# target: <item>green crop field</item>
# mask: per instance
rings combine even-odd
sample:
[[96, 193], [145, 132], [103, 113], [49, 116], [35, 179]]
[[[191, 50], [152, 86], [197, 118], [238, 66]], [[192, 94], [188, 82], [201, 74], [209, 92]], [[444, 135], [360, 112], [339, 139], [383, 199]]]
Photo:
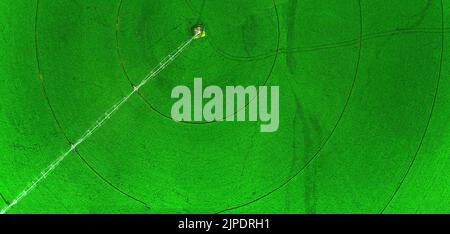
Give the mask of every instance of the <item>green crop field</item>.
[[[450, 213], [450, 0], [119, 0], [0, 0], [0, 209], [7, 213], [333, 213]], [[221, 122], [176, 122], [171, 119], [172, 89], [180, 84], [191, 88], [195, 77], [202, 77], [204, 86], [279, 86], [279, 129], [274, 132], [260, 132], [261, 121]], [[162, 59], [192, 37], [192, 27], [201, 23], [207, 37], [192, 41], [172, 62], [128, 99], [90, 136], [77, 145], [81, 137], [119, 101], [131, 92]]]

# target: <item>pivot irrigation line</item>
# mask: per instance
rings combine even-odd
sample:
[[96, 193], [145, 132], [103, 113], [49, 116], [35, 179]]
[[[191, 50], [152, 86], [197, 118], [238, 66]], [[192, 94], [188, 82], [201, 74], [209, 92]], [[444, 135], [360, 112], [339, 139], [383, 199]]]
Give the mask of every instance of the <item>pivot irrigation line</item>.
[[196, 35], [180, 45], [177, 49], [172, 52], [159, 63], [137, 86], [133, 86], [133, 90], [127, 95], [120, 100], [115, 104], [101, 116], [99, 118], [95, 123], [95, 124], [85, 131], [85, 132], [67, 151], [62, 154], [41, 172], [39, 176], [28, 185], [13, 201], [0, 211], [0, 214], [5, 214], [25, 197], [41, 182], [59, 166], [64, 159], [82, 143], [88, 138], [106, 122], [114, 113], [118, 111], [120, 107], [128, 101], [130, 97], [134, 94], [143, 86], [150, 80], [155, 77], [171, 63], [176, 59], [178, 55], [182, 53], [187, 47], [189, 45], [195, 40], [197, 35]]

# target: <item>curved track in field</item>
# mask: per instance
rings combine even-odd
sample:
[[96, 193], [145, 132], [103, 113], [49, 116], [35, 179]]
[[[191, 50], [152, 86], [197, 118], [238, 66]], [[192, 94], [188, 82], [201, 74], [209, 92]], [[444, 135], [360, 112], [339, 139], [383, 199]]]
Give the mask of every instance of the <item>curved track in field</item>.
[[[208, 36], [191, 44], [177, 60], [143, 88], [91, 138], [81, 145], [47, 178], [10, 212], [17, 213], [381, 213], [448, 213], [450, 209], [449, 197], [450, 141], [449, 107], [450, 67], [447, 48], [449, 43], [448, 0], [375, 3], [363, 0], [312, 2], [298, 0], [230, 1], [180, 0], [163, 1], [119, 0], [115, 4], [80, 1], [37, 1], [7, 1], [0, 4], [2, 16], [0, 43], [3, 49], [0, 55], [2, 75], [0, 109], [0, 157], [1, 161], [0, 188], [1, 206], [6, 205], [60, 153], [76, 141], [95, 119], [131, 90], [157, 62], [190, 36], [190, 27], [197, 23], [205, 24]], [[259, 123], [190, 122], [176, 123], [170, 119], [171, 89], [178, 85], [192, 86], [192, 77], [204, 77], [204, 85], [280, 85], [280, 129], [274, 133], [259, 133]]]

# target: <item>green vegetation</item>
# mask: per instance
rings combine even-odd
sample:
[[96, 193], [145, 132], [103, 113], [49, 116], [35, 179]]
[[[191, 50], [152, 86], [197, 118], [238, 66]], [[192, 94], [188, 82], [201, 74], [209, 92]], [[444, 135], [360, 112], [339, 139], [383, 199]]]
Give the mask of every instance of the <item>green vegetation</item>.
[[[450, 213], [450, 24], [450, 0], [415, 0], [407, 1], [331, 0], [315, 1], [293, 0], [120, 0], [114, 1], [76, 0], [1, 0], [0, 5], [0, 209], [13, 200], [40, 172], [65, 151], [112, 105], [130, 92], [158, 62], [181, 43], [192, 37], [192, 26], [202, 24], [208, 32], [206, 37], [195, 41], [167, 68], [132, 97], [109, 121], [65, 159], [56, 169], [20, 202], [9, 213], [362, 213]], [[204, 85], [233, 86], [280, 85], [280, 127], [276, 133], [260, 133], [258, 122], [175, 123], [170, 118], [172, 88], [178, 85], [192, 87], [194, 77], [203, 77]]]

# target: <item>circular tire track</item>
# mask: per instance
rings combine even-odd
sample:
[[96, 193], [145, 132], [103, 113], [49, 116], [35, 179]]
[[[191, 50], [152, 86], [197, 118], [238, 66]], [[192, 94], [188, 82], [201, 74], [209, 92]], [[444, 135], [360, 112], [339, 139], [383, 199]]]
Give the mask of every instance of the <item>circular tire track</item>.
[[[131, 86], [134, 87], [134, 85], [130, 78], [128, 74], [128, 70], [126, 69], [125, 62], [120, 50], [120, 42], [119, 38], [120, 28], [120, 15], [123, 4], [123, 0], [120, 0], [117, 12], [116, 21], [116, 52], [119, 59], [120, 65], [125, 77]], [[267, 58], [274, 57], [273, 61], [267, 76], [264, 81], [263, 85], [267, 84], [272, 75], [276, 65], [280, 51], [280, 35], [281, 37], [280, 28], [280, 20], [278, 12], [276, 8], [276, 4], [274, 0], [272, 0], [274, 7], [275, 14], [277, 23], [277, 38], [275, 51], [276, 52], [272, 54], [265, 57]], [[137, 93], [140, 98], [149, 108], [168, 120], [173, 121], [171, 117], [154, 107], [150, 101], [142, 95], [140, 91], [137, 91]], [[183, 124], [191, 124], [195, 125], [204, 124], [216, 123], [218, 121], [214, 120], [215, 121], [207, 122], [181, 121], [177, 122]], [[259, 89], [257, 96], [249, 100], [245, 106], [241, 109], [236, 111], [233, 115], [237, 114], [241, 111], [245, 110], [251, 102], [255, 100], [255, 98], [259, 96]], [[206, 1], [203, 1], [201, 10], [196, 12], [198, 13], [200, 18]], [[184, 1], [192, 11], [195, 11], [192, 6], [188, 0]], [[224, 116], [224, 119], [228, 117], [230, 116]], [[215, 49], [217, 53], [217, 49], [215, 48]]]
[[[36, 1], [35, 26], [35, 51], [36, 59], [38, 70], [38, 74], [44, 96], [48, 106], [50, 109], [51, 114], [58, 128], [61, 132], [69, 145], [73, 145], [73, 142], [71, 141], [56, 115], [54, 109], [51, 104], [45, 84], [43, 77], [42, 70], [40, 63], [39, 49], [38, 40], [38, 17], [40, 2], [40, 0]], [[74, 151], [81, 161], [97, 176], [107, 185], [112, 188], [119, 193], [125, 196], [134, 201], [139, 203], [149, 209], [149, 206], [143, 201], [122, 190], [116, 186], [99, 173], [80, 153], [77, 148]]]
[[379, 213], [383, 214], [394, 199], [397, 194], [404, 183], [412, 168], [423, 145], [424, 140], [427, 134], [431, 121], [434, 112], [441, 79], [443, 59], [444, 49], [445, 43], [444, 45], [445, 40], [444, 19], [444, 7], [443, 0], [440, 1], [441, 11], [441, 45], [440, 56], [439, 69], [434, 96], [432, 101], [430, 113], [423, 133], [420, 140], [418, 147], [413, 156], [411, 161], [408, 166], [407, 169], [401, 178], [399, 182], [391, 196], [386, 204]]
[[216, 212], [216, 214], [222, 213], [230, 211], [244, 207], [252, 204], [269, 196], [285, 186], [291, 182], [295, 178], [300, 174], [318, 157], [320, 153], [327, 144], [336, 130], [342, 119], [344, 114], [348, 107], [351, 97], [353, 93], [359, 71], [360, 62], [361, 56], [362, 43], [363, 21], [361, 2], [361, 0], [358, 0], [359, 10], [359, 19], [360, 17], [359, 26], [360, 31], [359, 34], [359, 40], [358, 53], [355, 67], [356, 65], [353, 81], [350, 90], [342, 111], [339, 116], [337, 121], [331, 132], [325, 140], [324, 142], [315, 154], [294, 174], [290, 177], [284, 182], [270, 191], [264, 194], [259, 196], [254, 199], [242, 204], [235, 206], [226, 208], [220, 211]]

